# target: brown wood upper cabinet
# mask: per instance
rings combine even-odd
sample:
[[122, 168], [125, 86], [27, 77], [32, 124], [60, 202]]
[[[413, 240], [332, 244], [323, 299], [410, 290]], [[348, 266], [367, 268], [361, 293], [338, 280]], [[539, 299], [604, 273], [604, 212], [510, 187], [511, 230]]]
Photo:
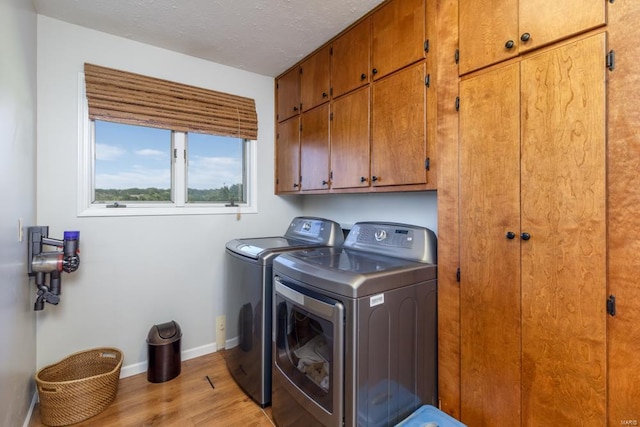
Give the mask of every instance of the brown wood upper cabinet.
[[300, 189], [300, 114], [287, 120], [277, 123], [276, 142], [276, 174], [275, 178], [276, 184], [276, 192], [281, 193], [298, 192]]
[[328, 102], [330, 98], [330, 46], [327, 45], [302, 62], [300, 69], [300, 94], [302, 107], [302, 111], [307, 111], [325, 102]]
[[351, 91], [369, 83], [371, 75], [370, 57], [371, 45], [371, 19], [367, 18], [333, 41], [332, 45], [331, 64], [332, 96], [336, 98]]
[[521, 53], [558, 41], [605, 24], [606, 20], [606, 2], [602, 0], [506, 0], [498, 2], [491, 0], [478, 0], [476, 1], [460, 1], [459, 6], [459, 46], [460, 50], [459, 69], [460, 75], [516, 56]]
[[334, 100], [332, 104], [331, 135], [331, 168], [332, 172], [331, 187], [335, 189], [370, 187], [370, 87], [366, 86]]
[[425, 57], [425, 5], [424, 0], [392, 0], [372, 14], [372, 68], [371, 72], [374, 80], [378, 79]]
[[294, 67], [280, 77], [276, 83], [277, 105], [277, 121], [281, 122], [290, 118], [300, 113], [300, 67]]
[[415, 184], [423, 184], [427, 183], [426, 152], [427, 148], [426, 129], [426, 88], [425, 84], [426, 66], [424, 60], [378, 81], [373, 83], [372, 118], [371, 175], [372, 186], [385, 186]]
[[330, 185], [329, 172], [329, 120], [330, 104], [326, 103], [311, 110], [303, 112], [301, 116], [300, 151], [301, 190], [324, 190], [328, 189]]

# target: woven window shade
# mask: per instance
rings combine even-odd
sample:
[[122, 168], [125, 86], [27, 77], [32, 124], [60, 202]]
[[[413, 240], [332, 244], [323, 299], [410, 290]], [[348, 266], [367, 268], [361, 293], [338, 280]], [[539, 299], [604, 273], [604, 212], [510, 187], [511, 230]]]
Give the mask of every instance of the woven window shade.
[[167, 129], [183, 132], [195, 132], [235, 137], [253, 140], [257, 139], [257, 117], [254, 99], [223, 93], [90, 64], [84, 64], [85, 82], [90, 119]]

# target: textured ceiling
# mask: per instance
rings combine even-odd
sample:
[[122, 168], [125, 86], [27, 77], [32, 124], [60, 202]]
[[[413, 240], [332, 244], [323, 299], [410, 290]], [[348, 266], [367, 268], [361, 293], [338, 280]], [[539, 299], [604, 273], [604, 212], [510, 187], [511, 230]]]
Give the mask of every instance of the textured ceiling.
[[38, 13], [63, 21], [230, 66], [268, 76], [277, 76], [379, 4], [383, 0], [32, 0]]

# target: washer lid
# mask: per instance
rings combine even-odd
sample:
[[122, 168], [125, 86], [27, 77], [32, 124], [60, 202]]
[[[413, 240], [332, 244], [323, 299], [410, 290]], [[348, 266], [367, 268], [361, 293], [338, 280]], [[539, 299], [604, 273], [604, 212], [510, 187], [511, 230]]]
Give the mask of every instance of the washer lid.
[[305, 247], [314, 246], [314, 244], [307, 241], [300, 240], [283, 237], [265, 237], [261, 238], [234, 239], [226, 243], [226, 248], [231, 251], [249, 257], [256, 259], [268, 253], [279, 252], [296, 249], [301, 249]]
[[246, 238], [235, 239], [227, 242], [226, 247], [229, 251], [248, 257], [255, 259], [268, 256], [269, 254], [307, 247], [326, 246], [339, 246], [343, 244], [344, 240], [344, 234], [339, 224], [333, 221], [321, 218], [313, 217], [294, 217], [283, 237], [268, 237]]

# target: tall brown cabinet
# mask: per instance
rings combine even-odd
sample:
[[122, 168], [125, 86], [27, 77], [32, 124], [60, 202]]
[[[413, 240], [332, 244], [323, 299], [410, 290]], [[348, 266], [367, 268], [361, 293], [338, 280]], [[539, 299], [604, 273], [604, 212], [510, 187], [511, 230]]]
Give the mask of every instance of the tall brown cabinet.
[[604, 425], [606, 400], [606, 339], [605, 106], [605, 35], [601, 33], [536, 53], [467, 78], [460, 82], [460, 234], [462, 242], [460, 256], [461, 419], [468, 425], [520, 425], [534, 426], [551, 425]]
[[[493, 3], [459, 1], [460, 108], [458, 153], [450, 152], [459, 159], [459, 210], [457, 218], [439, 218], [439, 226], [448, 231], [459, 225], [459, 288], [445, 288], [446, 301], [439, 297], [439, 313], [452, 312], [440, 326], [439, 345], [450, 349], [440, 367], [440, 384], [452, 382], [460, 387], [439, 387], [442, 407], [469, 425], [543, 426], [603, 426], [640, 425], [640, 327], [639, 240], [633, 230], [640, 228], [640, 108], [635, 100], [640, 92], [639, 31], [640, 5], [630, 0], [569, 2], [547, 6], [520, 1], [515, 14], [508, 12], [510, 2]], [[493, 37], [503, 45], [492, 53], [484, 42]], [[508, 37], [499, 34], [503, 22], [512, 26]], [[448, 331], [449, 326], [459, 330], [459, 342]], [[439, 182], [439, 195], [444, 188], [453, 189]], [[458, 373], [451, 367], [457, 359]], [[505, 39], [515, 44], [507, 49]], [[538, 19], [538, 30], [530, 23]]]

